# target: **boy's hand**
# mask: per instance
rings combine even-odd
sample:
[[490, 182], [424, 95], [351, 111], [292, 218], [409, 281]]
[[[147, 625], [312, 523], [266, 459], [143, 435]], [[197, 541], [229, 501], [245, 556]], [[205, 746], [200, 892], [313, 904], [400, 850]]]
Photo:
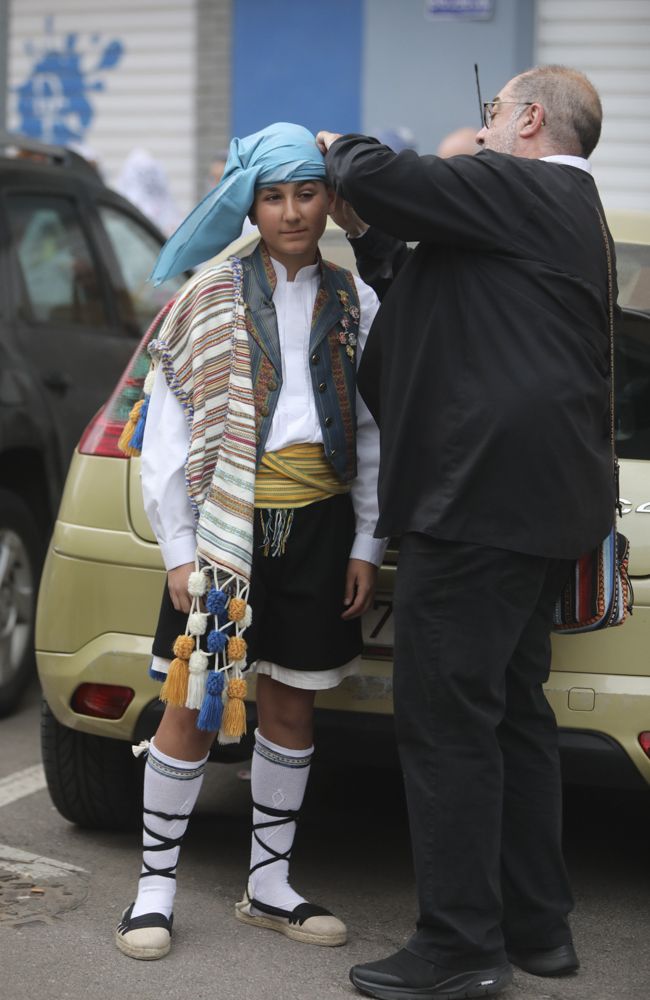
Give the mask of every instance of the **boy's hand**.
[[174, 568], [168, 571], [167, 578], [169, 592], [173, 605], [176, 610], [189, 614], [191, 606], [191, 599], [188, 590], [188, 585], [190, 573], [194, 571], [194, 563], [187, 563]]
[[343, 199], [340, 195], [336, 194], [333, 201], [329, 214], [339, 227], [343, 229], [349, 237], [355, 238], [364, 234], [369, 228], [357, 214], [349, 203]]
[[378, 569], [374, 564], [361, 559], [350, 559], [347, 567], [344, 601], [346, 608], [341, 617], [346, 620], [358, 617], [365, 613], [371, 606], [373, 602]]
[[321, 152], [325, 154], [334, 141], [341, 137], [341, 134], [327, 131], [319, 131], [316, 137], [316, 142]]

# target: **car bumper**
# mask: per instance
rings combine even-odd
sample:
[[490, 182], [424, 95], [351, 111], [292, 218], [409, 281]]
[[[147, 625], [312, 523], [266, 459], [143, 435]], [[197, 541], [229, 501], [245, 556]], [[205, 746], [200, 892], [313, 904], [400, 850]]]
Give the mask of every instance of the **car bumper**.
[[[136, 542], [136, 549], [127, 546], [128, 531], [102, 532], [84, 529], [93, 536], [92, 558], [77, 558], [79, 531], [58, 523], [44, 569], [37, 627], [37, 662], [44, 695], [57, 720], [69, 728], [93, 734], [136, 742], [153, 734], [162, 709], [158, 700], [159, 683], [148, 678], [151, 639], [165, 577], [156, 547]], [[557, 717], [566, 779], [573, 782], [624, 787], [650, 785], [650, 761], [639, 745], [639, 733], [650, 730], [650, 677], [605, 672], [606, 662], [626, 663], [624, 652], [631, 635], [637, 648], [641, 632], [650, 627], [650, 607], [637, 607], [633, 620], [621, 630], [609, 630], [598, 637], [566, 637], [555, 647], [554, 660], [560, 667], [552, 672], [545, 690]], [[394, 758], [391, 650], [386, 646], [368, 650], [360, 675], [347, 678], [337, 689], [318, 693], [319, 754], [333, 752], [360, 733], [354, 754], [359, 759]], [[71, 699], [81, 683], [113, 684], [133, 688], [134, 697], [121, 718], [112, 720], [81, 715], [71, 708]], [[590, 673], [566, 670], [576, 656], [591, 663], [580, 651], [583, 639], [593, 643], [594, 655], [604, 660]], [[74, 602], [49, 596], [75, 594]], [[251, 750], [249, 746], [235, 752], [239, 760]], [[254, 727], [254, 707], [249, 707], [250, 721]], [[608, 661], [610, 643], [613, 659]]]

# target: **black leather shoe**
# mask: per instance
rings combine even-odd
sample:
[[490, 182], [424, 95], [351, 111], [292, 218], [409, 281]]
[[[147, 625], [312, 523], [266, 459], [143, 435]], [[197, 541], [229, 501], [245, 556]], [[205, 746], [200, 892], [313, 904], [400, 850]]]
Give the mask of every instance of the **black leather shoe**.
[[569, 975], [577, 971], [580, 966], [573, 944], [567, 944], [550, 949], [546, 949], [508, 952], [508, 957], [511, 963], [527, 973], [542, 977], [553, 977]]
[[403, 949], [386, 959], [353, 967], [350, 972], [350, 978], [355, 987], [365, 995], [383, 1000], [460, 1000], [496, 995], [512, 981], [512, 970], [508, 963], [485, 969], [451, 970], [432, 963], [409, 951]]

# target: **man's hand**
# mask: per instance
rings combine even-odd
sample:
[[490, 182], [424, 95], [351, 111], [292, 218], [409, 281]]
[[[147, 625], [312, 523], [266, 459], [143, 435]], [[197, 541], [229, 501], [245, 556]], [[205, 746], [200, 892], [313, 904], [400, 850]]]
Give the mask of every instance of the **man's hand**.
[[346, 620], [358, 617], [365, 613], [371, 606], [373, 602], [378, 569], [374, 564], [361, 559], [350, 559], [347, 567], [344, 601], [346, 608], [341, 617]]
[[189, 614], [191, 607], [191, 599], [188, 590], [189, 575], [194, 571], [194, 563], [186, 563], [168, 571], [167, 577], [168, 589], [173, 605], [176, 610]]
[[364, 234], [369, 227], [357, 214], [349, 203], [343, 199], [340, 195], [336, 194], [329, 213], [338, 226], [344, 230], [348, 236], [355, 238]]
[[341, 133], [335, 133], [327, 131], [319, 131], [316, 137], [316, 142], [321, 152], [325, 154], [334, 141], [341, 137]]

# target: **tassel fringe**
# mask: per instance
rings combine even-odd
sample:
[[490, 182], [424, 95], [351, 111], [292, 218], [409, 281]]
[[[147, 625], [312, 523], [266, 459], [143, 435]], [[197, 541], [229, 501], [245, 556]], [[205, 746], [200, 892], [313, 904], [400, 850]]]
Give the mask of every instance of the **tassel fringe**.
[[171, 663], [167, 677], [160, 691], [160, 700], [174, 707], [184, 707], [186, 703], [188, 691], [189, 673], [189, 664], [187, 660], [176, 657]]

